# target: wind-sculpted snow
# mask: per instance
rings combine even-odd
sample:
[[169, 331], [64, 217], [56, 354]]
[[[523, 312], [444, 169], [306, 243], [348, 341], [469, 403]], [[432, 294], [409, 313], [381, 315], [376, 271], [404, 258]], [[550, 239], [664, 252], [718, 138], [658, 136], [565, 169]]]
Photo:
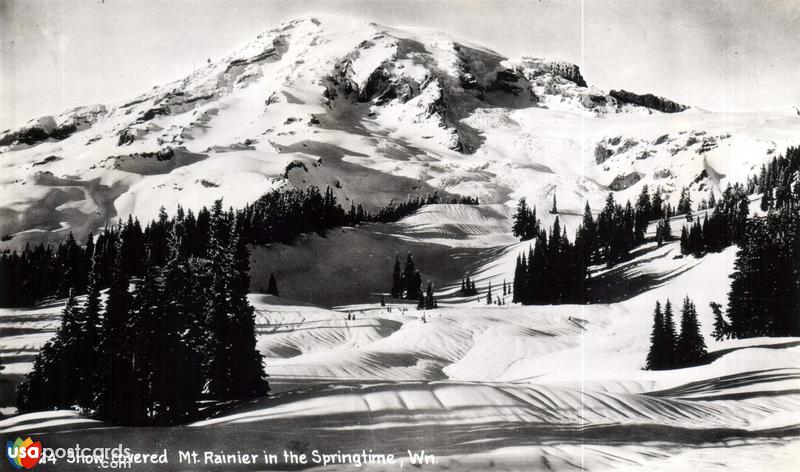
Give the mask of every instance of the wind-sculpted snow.
[[[759, 338], [716, 342], [708, 335], [713, 325], [710, 310], [699, 309], [701, 328], [711, 351], [705, 365], [669, 371], [642, 371], [649, 343], [653, 301], [690, 294], [700, 309], [711, 301], [725, 302], [735, 247], [703, 258], [677, 257], [677, 243], [670, 243], [661, 248], [646, 246], [618, 268], [599, 272], [593, 284], [641, 284], [647, 288], [614, 302], [585, 305], [531, 306], [486, 306], [484, 301], [442, 296], [439, 309], [418, 311], [410, 304], [389, 300], [386, 307], [374, 302], [325, 309], [279, 297], [250, 294], [256, 312], [257, 348], [263, 353], [273, 392], [269, 397], [208, 410], [207, 417], [181, 429], [171, 447], [189, 449], [283, 450], [301, 440], [322, 451], [360, 451], [368, 443], [374, 451], [401, 453], [421, 448], [436, 455], [440, 465], [459, 470], [485, 470], [491, 466], [517, 470], [536, 470], [544, 464], [559, 470], [685, 470], [686, 466], [704, 471], [750, 463], [755, 453], [770, 470], [789, 470], [800, 443], [800, 341], [796, 338]], [[0, 421], [0, 432], [36, 434], [49, 444], [120, 442], [143, 447], [137, 428], [113, 428], [68, 411], [21, 415]], [[0, 311], [4, 383], [29, 370], [33, 352], [53, 334], [62, 302], [34, 309]], [[497, 216], [495, 208], [457, 208], [442, 204], [437, 212], [417, 214], [400, 223], [410, 226], [449, 224], [459, 219], [490, 224]], [[508, 263], [524, 242], [477, 262], [476, 279], [482, 288], [508, 274]]]
[[516, 238], [510, 232], [512, 210], [506, 206], [498, 205], [459, 205], [445, 204], [443, 205], [428, 205], [391, 227], [391, 230], [408, 237], [418, 238], [431, 243], [459, 246], [475, 246], [480, 247], [503, 246], [516, 242]]

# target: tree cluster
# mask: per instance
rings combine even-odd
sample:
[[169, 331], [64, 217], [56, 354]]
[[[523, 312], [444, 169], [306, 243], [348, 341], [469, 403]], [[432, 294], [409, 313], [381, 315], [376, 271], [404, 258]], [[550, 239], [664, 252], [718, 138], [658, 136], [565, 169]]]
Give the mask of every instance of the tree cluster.
[[800, 198], [800, 185], [797, 180], [797, 175], [800, 170], [800, 147], [789, 147], [784, 156], [774, 157], [767, 165], [763, 165], [754, 186], [755, 191], [762, 194], [760, 205], [761, 210], [765, 212], [775, 209], [785, 209], [791, 211], [797, 209]]
[[579, 230], [575, 245], [570, 242], [564, 229], [563, 232], [557, 217], [549, 235], [545, 229], [540, 230], [533, 245], [529, 250], [527, 256], [523, 253], [517, 257], [512, 293], [514, 302], [525, 304], [583, 303], [584, 283], [587, 272], [583, 251], [581, 231]]
[[438, 308], [438, 303], [433, 290], [433, 286], [431, 281], [429, 280], [424, 294], [420, 293], [417, 307], [419, 310], [426, 309], [434, 309]]
[[[30, 306], [46, 298], [65, 298], [71, 287], [77, 296], [86, 293], [89, 270], [91, 266], [89, 254], [95, 254], [100, 287], [109, 286], [112, 270], [112, 254], [117, 233], [107, 228], [95, 238], [88, 234], [84, 247], [79, 245], [71, 233], [65, 242], [55, 245], [27, 245], [23, 251], [6, 251], [0, 255], [0, 307]], [[343, 210], [330, 187], [323, 193], [315, 186], [304, 190], [273, 191], [262, 196], [255, 202], [235, 212], [241, 227], [241, 238], [246, 244], [260, 245], [278, 242], [289, 243], [300, 234], [315, 232], [323, 236], [326, 230], [345, 225], [355, 225], [368, 222], [392, 222], [407, 216], [431, 201], [438, 201], [438, 196], [414, 197], [399, 203], [393, 201], [372, 215], [360, 205], [352, 204], [349, 211]], [[144, 270], [142, 254], [146, 246], [153, 249], [153, 264], [163, 265], [167, 256], [165, 246], [154, 242], [166, 240], [176, 218], [181, 219], [184, 235], [181, 241], [182, 250], [194, 257], [201, 257], [207, 252], [211, 214], [207, 207], [195, 213], [178, 207], [175, 218], [170, 218], [162, 208], [158, 218], [142, 230], [137, 219], [131, 223], [138, 228], [134, 233], [138, 239], [130, 242], [131, 253], [126, 256], [132, 275], [142, 277]], [[478, 202], [475, 197], [460, 197], [465, 202]]]
[[521, 241], [531, 240], [538, 235], [540, 228], [540, 222], [536, 215], [536, 207], [530, 208], [527, 204], [525, 198], [521, 198], [518, 203], [516, 212], [513, 218], [514, 222], [512, 226], [512, 232], [515, 237], [519, 237]]
[[651, 345], [646, 360], [646, 370], [659, 370], [681, 368], [697, 365], [703, 361], [707, 354], [705, 342], [700, 330], [697, 312], [694, 304], [687, 296], [683, 302], [681, 313], [681, 333], [677, 335], [673, 317], [671, 302], [667, 300], [663, 310], [660, 302], [656, 302], [654, 314], [654, 321], [650, 339]]
[[105, 232], [113, 235], [111, 274], [105, 303], [101, 302], [99, 252], [95, 247], [85, 302], [79, 306], [73, 290], [63, 311], [62, 323], [54, 338], [44, 346], [36, 358], [33, 370], [19, 386], [17, 403], [21, 412], [57, 408], [79, 408], [113, 424], [136, 425], [178, 424], [193, 416], [202, 397], [217, 400], [248, 398], [264, 395], [268, 390], [262, 358], [256, 347], [254, 310], [246, 298], [249, 286], [249, 255], [242, 234], [244, 223], [234, 211], [224, 212], [219, 200], [210, 211], [207, 243], [203, 255], [194, 255], [187, 240], [187, 215], [180, 214], [172, 220], [163, 238], [151, 237], [133, 220]]
[[726, 188], [720, 201], [716, 203], [710, 217], [706, 214], [702, 222], [697, 219], [688, 227], [682, 226], [680, 242], [681, 252], [685, 255], [689, 254], [698, 255], [709, 252], [718, 252], [731, 245], [740, 243], [744, 235], [749, 213], [749, 199], [745, 189], [740, 183]]
[[462, 279], [461, 286], [459, 293], [460, 296], [473, 296], [478, 294], [478, 292], [474, 280], [472, 280], [468, 274], [465, 279]]
[[422, 278], [420, 272], [416, 269], [413, 254], [409, 251], [407, 255], [404, 267], [401, 268], [399, 253], [397, 254], [392, 273], [392, 287], [390, 293], [392, 298], [400, 299], [403, 298], [411, 300], [418, 300], [423, 297], [422, 290]]
[[730, 320], [730, 335], [737, 338], [764, 336], [800, 336], [800, 218], [795, 211], [781, 210], [775, 212], [771, 211], [765, 216], [754, 217], [748, 220], [745, 233], [736, 256], [729, 295], [727, 316]]

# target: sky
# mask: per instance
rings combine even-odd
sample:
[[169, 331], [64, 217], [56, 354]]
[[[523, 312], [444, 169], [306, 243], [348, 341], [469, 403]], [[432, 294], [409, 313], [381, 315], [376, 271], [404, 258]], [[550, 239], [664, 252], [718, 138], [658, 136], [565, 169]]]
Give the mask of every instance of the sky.
[[213, 0], [0, 0], [0, 130], [18, 126], [35, 117], [58, 113], [74, 106], [127, 100], [157, 85], [182, 78], [208, 59], [220, 59], [285, 20], [314, 12], [355, 16], [391, 26], [413, 25], [437, 29], [485, 46], [512, 57], [524, 55], [562, 59], [579, 65], [588, 83], [605, 90], [622, 88], [639, 93], [649, 92], [713, 111], [767, 110], [800, 104], [800, 34], [796, 26], [800, 20], [800, 1], [794, 0], [419, 0]]

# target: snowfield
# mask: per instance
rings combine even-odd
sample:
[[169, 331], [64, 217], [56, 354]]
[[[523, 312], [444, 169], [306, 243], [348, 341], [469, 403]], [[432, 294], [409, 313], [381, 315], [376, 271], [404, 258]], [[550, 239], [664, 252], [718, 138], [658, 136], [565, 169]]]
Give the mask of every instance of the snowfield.
[[[761, 338], [715, 342], [710, 336], [713, 319], [708, 302], [725, 303], [736, 248], [702, 258], [680, 257], [676, 242], [659, 247], [643, 245], [631, 260], [596, 276], [592, 290], [618, 293], [611, 301], [587, 305], [531, 306], [487, 306], [480, 300], [443, 293], [437, 310], [417, 311], [414, 305], [392, 301], [383, 307], [373, 301], [328, 308], [253, 292], [249, 299], [255, 307], [259, 349], [264, 356], [273, 393], [267, 398], [208, 409], [207, 418], [181, 428], [154, 428], [168, 440], [157, 446], [137, 428], [116, 428], [64, 411], [14, 416], [0, 420], [3, 434], [34, 434], [47, 445], [91, 444], [96, 447], [121, 443], [134, 449], [280, 451], [359, 452], [363, 449], [398, 455], [408, 463], [407, 450], [435, 454], [437, 464], [420, 465], [422, 469], [503, 470], [794, 470], [800, 447], [800, 338]], [[349, 230], [380, 235], [382, 244], [413, 239], [432, 247], [463, 251], [465, 245], [485, 246], [474, 260], [476, 280], [482, 292], [491, 281], [496, 292], [502, 277], [512, 280], [514, 257], [527, 243], [508, 243], [505, 209], [495, 206], [432, 205], [392, 225], [370, 225]], [[655, 301], [670, 298], [676, 306], [686, 294], [695, 301], [710, 354], [706, 365], [671, 371], [643, 371]], [[26, 310], [0, 310], [5, 381], [29, 370], [34, 352], [55, 331], [61, 302]], [[348, 234], [333, 232], [325, 238], [312, 238], [321, 250], [341, 251]], [[385, 264], [364, 263], [359, 269], [375, 276], [391, 270], [392, 256]], [[354, 470], [355, 465], [340, 465], [319, 470]], [[295, 249], [299, 259], [309, 241], [300, 241]], [[367, 465], [365, 470], [394, 470], [388, 466]], [[418, 258], [418, 266], [426, 273], [425, 259]], [[449, 286], [461, 283], [451, 274]], [[260, 468], [284, 470], [279, 464]], [[219, 466], [193, 467], [223, 470]]]
[[178, 204], [196, 210], [224, 196], [225, 204], [240, 207], [272, 189], [329, 185], [346, 208], [350, 202], [362, 203], [369, 211], [392, 200], [439, 191], [480, 197], [482, 202], [511, 206], [522, 196], [541, 210], [549, 208], [555, 195], [563, 212], [580, 214], [586, 199], [598, 210], [608, 191], [616, 191], [618, 202], [635, 197], [644, 185], [661, 186], [674, 207], [682, 186], [689, 186], [695, 203], [731, 183], [740, 182], [789, 145], [795, 145], [800, 117], [793, 108], [760, 113], [714, 113], [692, 108], [675, 114], [620, 102], [606, 92], [586, 84], [577, 66], [553, 59], [511, 57], [428, 29], [388, 27], [351, 18], [326, 15], [302, 17], [273, 28], [222, 60], [208, 64], [176, 82], [159, 86], [126, 102], [80, 107], [55, 116], [37, 118], [19, 129], [0, 133], [0, 248], [21, 248], [29, 241], [57, 241], [71, 228], [80, 238], [130, 214], [146, 221], [156, 216], [162, 204], [172, 214]]

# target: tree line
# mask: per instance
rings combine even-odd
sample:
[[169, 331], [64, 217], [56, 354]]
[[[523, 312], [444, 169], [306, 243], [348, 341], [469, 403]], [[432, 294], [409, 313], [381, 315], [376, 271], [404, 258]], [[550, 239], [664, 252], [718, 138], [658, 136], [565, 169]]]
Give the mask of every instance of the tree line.
[[[612, 192], [608, 194], [605, 205], [596, 219], [588, 203], [585, 205], [582, 223], [576, 234], [576, 245], [580, 244], [584, 265], [588, 266], [593, 263], [605, 263], [609, 268], [624, 259], [634, 247], [644, 242], [649, 223], [654, 220], [659, 220], [657, 237], [660, 242], [671, 239], [671, 231], [668, 218], [674, 215], [672, 207], [663, 201], [662, 190], [659, 186], [651, 196], [649, 188], [645, 184], [633, 205], [629, 200], [624, 206], [617, 203]], [[522, 197], [513, 218], [512, 233], [523, 241], [537, 238], [541, 232], [541, 221], [537, 218], [536, 207], [530, 208]], [[554, 199], [552, 212], [558, 208]], [[689, 193], [685, 191], [684, 204]]]
[[[98, 236], [87, 235], [83, 245], [79, 244], [71, 232], [64, 242], [55, 245], [49, 244], [26, 245], [22, 251], [6, 251], [0, 254], [0, 307], [28, 307], [48, 297], [66, 298], [71, 287], [76, 295], [86, 294], [92, 256], [96, 259], [98, 283], [102, 287], [107, 287], [111, 279], [114, 246], [118, 231], [106, 227]], [[278, 242], [287, 243], [300, 234], [314, 232], [323, 236], [326, 230], [336, 227], [372, 222], [392, 222], [407, 216], [430, 202], [440, 202], [438, 194], [423, 197], [415, 196], [401, 202], [392, 202], [373, 213], [365, 211], [361, 205], [352, 204], [348, 212], [339, 204], [332, 190], [328, 187], [324, 193], [312, 186], [305, 190], [272, 191], [236, 212], [242, 227], [241, 239], [247, 244], [260, 245]], [[167, 256], [166, 247], [156, 242], [166, 240], [175, 218], [181, 218], [184, 235], [181, 241], [182, 249], [192, 257], [201, 257], [207, 252], [211, 212], [206, 206], [195, 213], [178, 206], [175, 217], [171, 219], [163, 208], [156, 219], [143, 228], [137, 219], [129, 220], [131, 227], [130, 254], [125, 256], [133, 276], [142, 276], [145, 269], [141, 255], [146, 247], [151, 248], [154, 265], [163, 265]], [[478, 199], [471, 197], [453, 197], [469, 204], [476, 204]]]

